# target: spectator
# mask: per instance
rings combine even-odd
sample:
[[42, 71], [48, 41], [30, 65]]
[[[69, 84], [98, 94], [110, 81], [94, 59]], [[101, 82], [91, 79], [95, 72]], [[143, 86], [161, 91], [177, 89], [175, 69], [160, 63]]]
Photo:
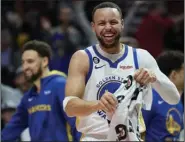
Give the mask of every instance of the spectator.
[[68, 71], [68, 66], [70, 59], [72, 55], [77, 49], [81, 49], [82, 48], [81, 44], [81, 40], [82, 38], [78, 30], [74, 27], [72, 19], [73, 19], [72, 11], [71, 7], [68, 6], [64, 4], [65, 5], [60, 5], [59, 10], [59, 17], [60, 25], [56, 27], [51, 30], [52, 38], [52, 47], [54, 55], [54, 59], [52, 61], [50, 65], [50, 69], [56, 69], [62, 71], [64, 71], [66, 74]]
[[157, 57], [164, 49], [164, 36], [168, 29], [178, 22], [183, 20], [183, 14], [173, 17], [166, 16], [166, 10], [164, 5], [160, 2], [154, 2], [154, 3], [151, 7], [151, 11], [144, 17], [135, 35], [140, 47], [147, 50], [150, 53], [155, 57]]
[[[1, 117], [2, 123], [5, 125], [1, 128], [5, 128], [3, 127], [6, 126], [11, 119], [16, 110], [17, 107], [20, 102], [21, 98], [22, 98], [22, 94], [19, 90], [12, 88], [9, 86], [2, 84], [1, 85], [1, 93], [2, 97], [1, 95], [2, 100], [1, 105], [1, 109], [2, 115]], [[29, 129], [25, 129], [21, 135], [20, 134], [19, 140], [24, 141], [30, 141], [30, 136], [28, 130]]]
[[27, 90], [28, 92], [28, 90], [31, 86], [32, 84], [26, 80], [25, 76], [24, 75], [22, 67], [19, 67], [16, 71], [15, 78], [15, 80], [14, 78], [16, 88], [20, 90], [19, 91], [22, 93], [25, 93]]
[[1, 67], [5, 67], [9, 69], [11, 71], [15, 70], [21, 63], [20, 59], [21, 55], [20, 57], [20, 51], [15, 52], [15, 46], [14, 48], [12, 37], [10, 32], [9, 29], [5, 28], [7, 29], [2, 29], [1, 36]]

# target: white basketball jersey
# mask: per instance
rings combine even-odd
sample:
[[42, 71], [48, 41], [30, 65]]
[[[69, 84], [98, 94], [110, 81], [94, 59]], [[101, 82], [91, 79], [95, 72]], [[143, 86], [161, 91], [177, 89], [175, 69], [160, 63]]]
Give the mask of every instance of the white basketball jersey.
[[141, 107], [144, 103], [148, 105], [150, 105], [147, 109], [151, 110], [150, 109], [152, 104], [152, 92], [151, 85], [142, 86], [134, 80], [134, 74], [132, 74], [125, 78], [125, 84], [122, 84], [118, 89], [113, 95], [117, 98], [118, 102], [118, 104], [117, 108], [113, 114], [111, 114], [107, 115], [109, 120], [110, 126], [107, 138], [108, 141], [141, 141], [139, 130], [139, 117], [141, 113]]
[[[123, 45], [125, 49], [125, 51], [121, 57], [117, 60], [113, 62], [109, 59], [101, 55], [97, 50], [97, 45], [96, 45], [86, 48], [85, 50], [89, 57], [89, 62], [90, 66], [89, 68], [89, 72], [86, 78], [86, 86], [85, 90], [84, 97], [83, 99], [88, 101], [99, 100], [106, 90], [112, 93], [113, 93], [118, 89], [123, 82], [123, 79], [132, 73], [137, 69], [138, 69], [137, 54], [136, 49], [126, 45]], [[107, 117], [105, 112], [101, 110], [98, 111], [88, 116], [84, 117], [78, 117], [79, 123], [77, 126], [78, 131], [82, 132], [86, 137], [90, 136], [99, 139], [106, 139], [109, 127], [108, 126]]]

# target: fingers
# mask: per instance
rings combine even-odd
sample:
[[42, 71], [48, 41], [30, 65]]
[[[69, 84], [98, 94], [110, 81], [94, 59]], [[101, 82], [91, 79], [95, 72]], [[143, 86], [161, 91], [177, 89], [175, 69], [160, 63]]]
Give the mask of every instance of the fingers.
[[111, 105], [116, 107], [117, 103], [118, 103], [116, 98], [112, 96], [114, 95], [112, 94], [108, 92], [107, 91], [108, 95], [105, 95], [105, 97]]
[[142, 69], [137, 70], [134, 75], [134, 79], [139, 83], [142, 85], [147, 85], [148, 83], [152, 83], [156, 81], [156, 77], [154, 73], [151, 71], [146, 70], [148, 69], [140, 68]]
[[143, 82], [140, 84], [145, 85], [146, 85], [150, 83], [151, 82], [151, 78], [147, 77], [148, 78], [142, 79], [144, 80], [140, 82]]
[[135, 80], [139, 83], [143, 84], [145, 80], [146, 80], [149, 75], [147, 71], [147, 70], [142, 69], [140, 70], [139, 70], [135, 77]]
[[102, 101], [99, 101], [99, 103], [101, 110], [104, 110], [105, 112], [109, 112], [109, 108], [108, 110], [107, 108]]
[[112, 94], [108, 92], [104, 93], [104, 94], [101, 98], [99, 103], [104, 111], [111, 113], [113, 113], [115, 110], [118, 103], [116, 98], [114, 98]]
[[102, 105], [104, 108], [106, 112], [110, 112], [110, 113], [114, 112], [113, 106], [104, 98], [102, 98], [101, 101]]
[[156, 81], [156, 77], [151, 71], [148, 76], [149, 77], [147, 77], [143, 80], [143, 84], [145, 84], [145, 85], [149, 83], [152, 83]]
[[156, 81], [157, 80], [156, 76], [152, 71], [151, 74], [151, 81], [152, 83]]
[[144, 82], [147, 78], [149, 76], [147, 70], [145, 70], [142, 68], [138, 70], [137, 70], [134, 76], [134, 79], [139, 83], [143, 85], [145, 84], [143, 84]]

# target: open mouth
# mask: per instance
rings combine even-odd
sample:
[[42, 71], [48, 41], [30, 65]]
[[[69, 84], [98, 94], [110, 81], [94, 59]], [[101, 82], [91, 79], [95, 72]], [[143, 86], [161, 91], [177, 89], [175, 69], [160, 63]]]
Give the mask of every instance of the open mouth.
[[29, 70], [25, 71], [25, 73], [26, 76], [31, 76], [32, 74], [33, 73]]
[[106, 41], [112, 41], [114, 39], [115, 35], [116, 34], [111, 34], [113, 33], [109, 34], [104, 34], [103, 36]]

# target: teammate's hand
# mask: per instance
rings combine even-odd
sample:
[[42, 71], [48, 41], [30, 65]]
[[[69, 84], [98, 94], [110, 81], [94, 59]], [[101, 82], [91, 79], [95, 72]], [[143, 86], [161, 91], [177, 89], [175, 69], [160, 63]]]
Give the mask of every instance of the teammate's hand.
[[154, 73], [153, 72], [148, 70], [149, 69], [142, 68], [138, 70], [137, 70], [134, 75], [134, 80], [135, 78], [136, 82], [140, 83], [142, 85], [147, 85], [148, 83], [152, 83], [156, 81], [156, 77]]
[[116, 98], [113, 97], [113, 94], [109, 93], [111, 92], [106, 91], [103, 95], [99, 101], [98, 106], [99, 104], [99, 109], [101, 110], [105, 110], [103, 111], [110, 113], [114, 113], [114, 112], [116, 109], [118, 103]]

